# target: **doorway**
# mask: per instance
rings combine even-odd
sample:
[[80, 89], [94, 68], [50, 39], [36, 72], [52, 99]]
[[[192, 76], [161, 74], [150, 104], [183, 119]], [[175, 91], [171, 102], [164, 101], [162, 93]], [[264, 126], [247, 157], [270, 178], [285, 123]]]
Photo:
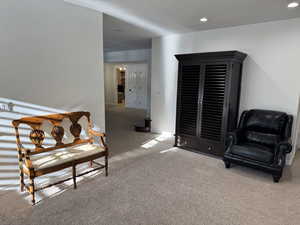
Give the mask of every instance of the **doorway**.
[[148, 110], [149, 100], [148, 95], [150, 94], [149, 91], [150, 81], [148, 78], [148, 64], [141, 63], [132, 64], [134, 63], [122, 64], [114, 64], [107, 63], [105, 66], [105, 101], [106, 105], [118, 105], [127, 108]]
[[145, 120], [148, 116], [149, 96], [150, 78], [148, 77], [149, 71], [148, 63], [105, 63], [105, 90], [106, 112], [106, 127], [107, 139], [110, 150], [111, 156], [121, 154], [139, 148], [146, 142], [157, 136], [155, 134], [147, 133], [140, 133], [135, 131], [135, 126], [143, 127], [145, 123]]
[[125, 104], [125, 78], [126, 68], [124, 67], [120, 67], [116, 69], [117, 85], [117, 103], [124, 106]]

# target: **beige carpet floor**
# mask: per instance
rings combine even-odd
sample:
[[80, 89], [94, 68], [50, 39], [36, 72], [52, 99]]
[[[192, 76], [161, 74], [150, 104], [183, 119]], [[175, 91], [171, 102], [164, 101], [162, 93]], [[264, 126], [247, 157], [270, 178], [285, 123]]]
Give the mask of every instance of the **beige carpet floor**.
[[75, 190], [66, 185], [64, 192], [47, 197], [33, 207], [16, 191], [0, 191], [0, 225], [22, 225], [60, 225], [64, 224], [89, 225], [99, 224], [104, 225], [224, 225], [300, 225], [300, 162], [298, 157], [292, 167], [286, 169], [282, 181], [278, 184], [274, 184], [271, 176], [254, 170], [235, 166], [229, 170], [224, 169], [223, 161], [217, 159], [171, 147], [174, 141], [169, 138], [145, 135], [145, 143], [136, 143], [136, 148], [129, 151], [115, 152], [110, 161], [110, 172], [109, 177], [105, 177], [101, 174], [83, 179]]
[[139, 133], [135, 132], [134, 127], [136, 125], [140, 126], [144, 126], [144, 120], [146, 116], [146, 111], [139, 109], [133, 109], [127, 108], [120, 106], [106, 106], [106, 126], [107, 140], [109, 147], [110, 151], [110, 155], [113, 156], [127, 152], [137, 148], [141, 147], [142, 144], [147, 142], [153, 138], [158, 135], [146, 133]]

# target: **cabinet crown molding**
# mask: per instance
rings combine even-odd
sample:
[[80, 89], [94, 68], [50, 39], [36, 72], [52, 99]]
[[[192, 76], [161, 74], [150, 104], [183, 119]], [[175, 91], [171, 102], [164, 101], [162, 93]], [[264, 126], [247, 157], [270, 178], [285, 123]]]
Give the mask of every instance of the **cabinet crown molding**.
[[232, 50], [234, 51], [228, 51], [210, 52], [200, 53], [182, 54], [178, 54], [174, 56], [180, 61], [191, 60], [191, 59], [200, 61], [219, 60], [229, 60], [236, 61], [242, 63], [247, 56], [248, 55], [244, 53], [236, 50]]

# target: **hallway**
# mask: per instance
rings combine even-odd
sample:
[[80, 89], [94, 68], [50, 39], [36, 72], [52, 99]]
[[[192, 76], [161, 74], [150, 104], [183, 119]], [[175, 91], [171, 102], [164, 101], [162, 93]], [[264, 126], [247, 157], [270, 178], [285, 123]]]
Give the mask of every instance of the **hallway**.
[[143, 126], [146, 115], [146, 111], [139, 109], [134, 109], [126, 108], [122, 106], [113, 105], [106, 105], [106, 130], [108, 147], [109, 147], [110, 156], [114, 156], [117, 155], [140, 148], [144, 144], [157, 137], [157, 134], [147, 133], [139, 133], [134, 131], [134, 126], [136, 125]]

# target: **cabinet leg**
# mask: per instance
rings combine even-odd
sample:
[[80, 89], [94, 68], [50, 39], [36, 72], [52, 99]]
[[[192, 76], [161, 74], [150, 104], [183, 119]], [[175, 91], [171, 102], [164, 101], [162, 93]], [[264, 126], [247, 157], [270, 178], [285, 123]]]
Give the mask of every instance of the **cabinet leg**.
[[178, 147], [178, 136], [175, 135], [175, 140], [174, 147]]

